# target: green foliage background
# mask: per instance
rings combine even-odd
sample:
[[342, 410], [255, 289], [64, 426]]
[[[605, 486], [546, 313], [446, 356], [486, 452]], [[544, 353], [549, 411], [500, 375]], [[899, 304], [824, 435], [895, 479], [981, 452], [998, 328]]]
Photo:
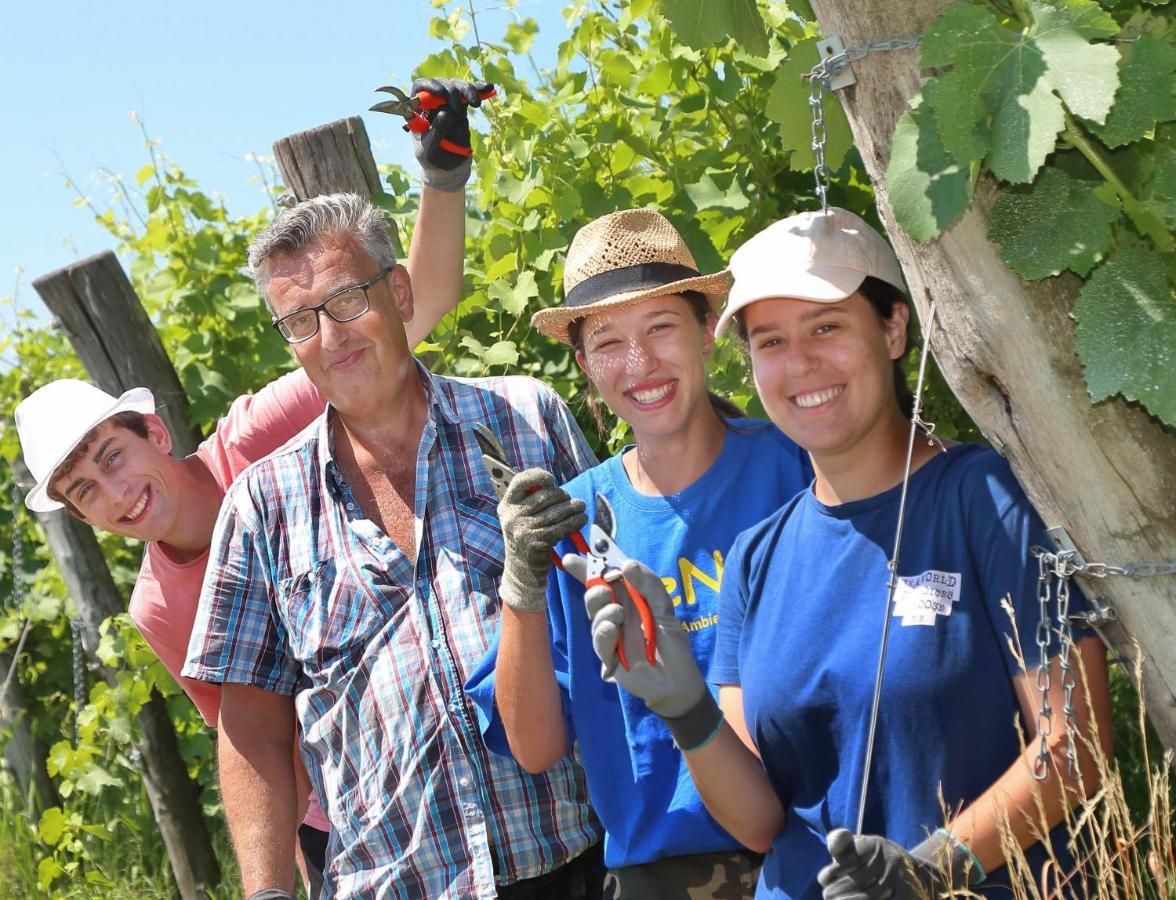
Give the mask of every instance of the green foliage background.
[[[626, 207], [655, 206], [680, 227], [703, 272], [718, 270], [741, 242], [775, 219], [814, 206], [807, 86], [799, 78], [817, 62], [812, 14], [804, 2], [665, 0], [659, 9], [652, 0], [578, 0], [564, 10], [571, 34], [559, 45], [554, 66], [542, 69], [531, 54], [538, 26], [522, 14], [500, 35], [479, 34], [472, 5], [440, 2], [430, 30], [447, 48], [421, 62], [417, 75], [477, 76], [498, 84], [501, 96], [484, 106], [475, 143], [477, 166], [470, 186], [465, 299], [418, 351], [434, 369], [463, 376], [521, 370], [553, 384], [592, 432], [583, 404], [585, 385], [568, 349], [531, 331], [530, 312], [559, 301], [563, 253], [575, 229], [601, 214]], [[0, 646], [13, 647], [28, 625], [28, 638], [14, 674], [27, 696], [34, 732], [50, 746], [49, 767], [62, 798], [61, 806], [38, 810], [0, 777], [0, 870], [9, 896], [167, 896], [171, 876], [132, 757], [134, 716], [154, 685], [167, 697], [185, 759], [203, 790], [205, 810], [223, 850], [211, 739], [198, 716], [123, 615], [107, 625], [100, 656], [120, 673], [113, 689], [91, 676], [85, 703], [74, 703], [70, 657], [70, 602], [38, 529], [18, 503], [8, 468], [0, 470], [0, 490], [13, 501], [0, 505]], [[271, 217], [272, 207], [238, 219], [160, 154], [144, 130], [145, 165], [132, 179], [112, 178], [104, 200], [78, 197], [107, 228], [190, 396], [192, 422], [206, 434], [234, 396], [258, 388], [293, 365], [242, 270], [248, 240]], [[60, 332], [36, 323], [15, 297], [6, 300], [15, 327], [0, 343], [6, 366], [0, 378], [0, 452], [9, 461], [19, 452], [11, 414], [18, 399], [50, 379], [85, 375]], [[857, 211], [877, 224], [871, 190], [839, 105], [828, 102], [829, 164], [835, 176], [829, 202]], [[711, 385], [753, 412], [759, 412], [740, 349], [727, 343], [717, 351]], [[946, 437], [981, 439], [933, 370], [925, 414]], [[393, 166], [381, 166], [390, 195], [381, 201], [406, 237], [411, 231], [416, 198], [414, 177]], [[118, 584], [129, 594], [141, 548], [105, 534], [100, 538]], [[1089, 179], [1089, 170], [1060, 168], [1030, 187], [1066, 198], [1089, 195], [1073, 179]], [[1050, 231], [1067, 265], [1084, 275], [1105, 254], [1101, 244], [1075, 252], [1063, 239], [1079, 229]], [[1142, 262], [1126, 253], [1102, 275], [1108, 293], [1154, 260], [1152, 246]], [[1110, 214], [1086, 198], [1082, 220], [1107, 229]], [[625, 440], [623, 425], [600, 437], [599, 451], [609, 453]], [[901, 128], [914, 128], [916, 144], [929, 133], [918, 112]], [[24, 559], [14, 568], [11, 550], [16, 529], [23, 535]], [[1053, 272], [1032, 252], [1026, 278]], [[11, 603], [18, 580], [24, 600]]]

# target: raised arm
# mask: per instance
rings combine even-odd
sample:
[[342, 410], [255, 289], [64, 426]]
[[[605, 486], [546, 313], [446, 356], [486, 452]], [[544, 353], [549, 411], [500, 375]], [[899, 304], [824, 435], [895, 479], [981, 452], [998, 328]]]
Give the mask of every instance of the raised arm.
[[451, 79], [417, 79], [411, 87], [413, 96], [424, 92], [443, 98], [445, 104], [434, 112], [430, 128], [424, 135], [413, 134], [414, 153], [421, 167], [422, 190], [407, 263], [414, 290], [415, 312], [406, 329], [410, 346], [414, 346], [429, 335], [443, 316], [454, 309], [460, 300], [464, 283], [465, 185], [471, 173], [472, 159], [468, 115], [469, 107], [479, 107], [483, 95], [491, 88], [489, 84]]

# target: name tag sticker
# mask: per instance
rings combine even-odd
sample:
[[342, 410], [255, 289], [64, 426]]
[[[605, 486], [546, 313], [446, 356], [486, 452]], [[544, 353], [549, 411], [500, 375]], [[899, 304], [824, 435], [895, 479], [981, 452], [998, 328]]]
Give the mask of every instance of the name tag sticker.
[[951, 616], [953, 605], [958, 601], [961, 579], [960, 574], [933, 570], [929, 570], [918, 575], [901, 577], [895, 592], [893, 615], [900, 618], [904, 627], [913, 625], [934, 626], [940, 616]]

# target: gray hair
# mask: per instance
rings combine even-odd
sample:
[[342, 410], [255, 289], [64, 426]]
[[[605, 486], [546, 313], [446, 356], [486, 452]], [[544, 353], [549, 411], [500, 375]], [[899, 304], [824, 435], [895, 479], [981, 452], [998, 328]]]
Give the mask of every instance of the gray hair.
[[320, 238], [330, 235], [350, 237], [380, 268], [397, 265], [388, 222], [381, 211], [368, 200], [355, 193], [337, 193], [313, 197], [279, 213], [271, 225], [257, 235], [251, 243], [248, 253], [249, 272], [268, 307], [270, 302], [266, 292], [269, 277], [267, 264], [272, 258], [293, 255]]

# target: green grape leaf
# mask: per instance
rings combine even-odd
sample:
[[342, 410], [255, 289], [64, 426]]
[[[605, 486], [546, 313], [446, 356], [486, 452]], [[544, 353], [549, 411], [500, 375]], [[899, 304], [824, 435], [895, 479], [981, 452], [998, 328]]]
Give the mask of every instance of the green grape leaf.
[[896, 125], [886, 177], [889, 198], [897, 220], [904, 230], [915, 240], [928, 241], [935, 237], [957, 219], [971, 200], [972, 192], [968, 168], [954, 161], [943, 148], [933, 110], [918, 97], [912, 101], [916, 108], [903, 113]]
[[[789, 167], [795, 171], [811, 171], [816, 163], [812, 146], [812, 124], [808, 82], [801, 79], [820, 61], [816, 38], [796, 43], [791, 49], [787, 58], [777, 67], [776, 78], [764, 107], [765, 115], [781, 125], [780, 135], [784, 149], [792, 151]], [[832, 172], [839, 170], [853, 140], [844, 110], [836, 96], [825, 95], [822, 113], [826, 128], [825, 165]]]
[[58, 807], [49, 807], [42, 815], [38, 827], [38, 836], [40, 840], [51, 847], [57, 844], [65, 830], [66, 822], [62, 810]]
[[1115, 103], [1103, 126], [1092, 124], [1090, 129], [1108, 146], [1113, 148], [1141, 139], [1158, 123], [1176, 118], [1176, 49], [1163, 39], [1151, 34], [1144, 34], [1132, 43], [1124, 44], [1121, 49], [1120, 84]]
[[1058, 274], [1068, 268], [1085, 277], [1109, 248], [1111, 235], [1109, 226], [1118, 216], [1118, 210], [1103, 203], [1093, 192], [1098, 184], [1073, 179], [1061, 170], [1047, 165], [1032, 185], [1014, 187], [1000, 192], [991, 212], [988, 235], [1000, 248], [1003, 261], [1025, 279], [1039, 279]]
[[731, 37], [748, 53], [762, 57], [768, 54], [767, 29], [754, 0], [661, 0], [661, 11], [677, 36], [686, 46], [701, 49], [724, 43]]
[[1099, 401], [1117, 393], [1139, 403], [1169, 426], [1176, 426], [1176, 299], [1172, 295], [1164, 258], [1140, 243], [1124, 248], [1096, 270], [1084, 286], [1072, 313], [1076, 320], [1075, 347], [1085, 369], [1085, 380], [1093, 402]]
[[1118, 25], [1092, 0], [1069, 0], [1056, 6], [1038, 2], [1029, 4], [1035, 22], [1029, 36], [1041, 53], [1047, 66], [1049, 81], [1073, 113], [1096, 122], [1104, 122], [1112, 106], [1119, 83], [1118, 66], [1120, 56], [1113, 46], [1090, 43], [1090, 39], [1110, 37], [1118, 32]]
[[119, 787], [122, 783], [102, 767], [95, 763], [87, 766], [85, 771], [77, 780], [77, 785], [79, 789], [91, 796], [98, 794], [105, 787]]
[[685, 186], [685, 191], [698, 211], [715, 208], [737, 211], [744, 209], [748, 206], [749, 200], [736, 179], [732, 179], [729, 188], [724, 190], [718, 186], [710, 175], [704, 175], [698, 182]]
[[1054, 146], [1065, 119], [1062, 98], [1091, 119], [1105, 119], [1118, 85], [1117, 50], [1088, 40], [1113, 33], [1115, 26], [1089, 0], [1065, 0], [1054, 5], [1032, 4], [1038, 20], [1025, 34], [1005, 28], [987, 8], [963, 4], [948, 7], [926, 30], [921, 64], [928, 68], [952, 67], [927, 87], [926, 100], [935, 113], [943, 148], [958, 161], [966, 164], [990, 153], [989, 166], [998, 178], [1016, 183], [1030, 182]]

